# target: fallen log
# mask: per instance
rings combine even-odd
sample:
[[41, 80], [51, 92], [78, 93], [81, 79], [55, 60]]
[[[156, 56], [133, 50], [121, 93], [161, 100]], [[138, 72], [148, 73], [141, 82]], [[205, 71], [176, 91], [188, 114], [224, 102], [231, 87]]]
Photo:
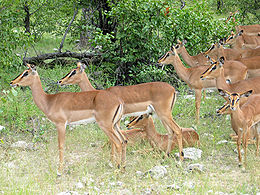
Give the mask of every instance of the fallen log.
[[101, 53], [89, 52], [80, 53], [68, 51], [64, 52], [61, 52], [47, 53], [32, 57], [27, 57], [23, 58], [23, 63], [42, 64], [44, 60], [53, 59], [68, 57], [69, 58], [75, 58], [79, 60], [88, 60], [95, 57], [101, 57]]

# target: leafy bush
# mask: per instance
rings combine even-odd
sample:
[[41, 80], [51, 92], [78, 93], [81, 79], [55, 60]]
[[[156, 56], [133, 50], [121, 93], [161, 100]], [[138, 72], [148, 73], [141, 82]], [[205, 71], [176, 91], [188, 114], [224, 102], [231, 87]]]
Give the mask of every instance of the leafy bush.
[[[137, 77], [142, 76], [142, 69], [138, 71], [139, 64], [151, 64], [155, 63], [160, 55], [174, 43], [179, 39], [188, 39], [187, 47], [190, 53], [194, 55], [200, 51], [204, 51], [211, 43], [216, 42], [219, 38], [226, 37], [235, 24], [226, 23], [222, 20], [214, 18], [207, 1], [193, 1], [193, 4], [188, 4], [182, 11], [179, 4], [174, 3], [174, 1], [138, 0], [123, 0], [115, 3], [111, 3], [111, 11], [106, 14], [117, 21], [117, 25], [116, 32], [104, 35], [100, 29], [96, 29], [96, 36], [93, 37], [92, 42], [94, 46], [101, 45], [105, 58], [115, 63], [124, 74], [124, 78], [121, 78], [123, 82], [138, 82], [146, 79]], [[159, 73], [163, 78], [164, 72]], [[170, 12], [166, 14], [166, 8]]]

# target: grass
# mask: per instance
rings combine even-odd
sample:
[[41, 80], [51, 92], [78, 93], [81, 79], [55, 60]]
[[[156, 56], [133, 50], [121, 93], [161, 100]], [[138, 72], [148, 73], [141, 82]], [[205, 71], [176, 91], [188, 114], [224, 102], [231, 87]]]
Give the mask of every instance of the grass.
[[[183, 127], [193, 127], [198, 131], [201, 141], [202, 158], [195, 161], [183, 161], [181, 168], [174, 157], [164, 159], [162, 154], [157, 151], [150, 151], [151, 147], [146, 141], [127, 146], [127, 163], [126, 172], [122, 173], [110, 165], [110, 147], [106, 144], [108, 139], [95, 123], [83, 126], [77, 126], [73, 129], [67, 128], [64, 173], [62, 177], [57, 177], [56, 172], [58, 161], [57, 133], [55, 128], [36, 107], [32, 100], [31, 91], [25, 87], [24, 91], [16, 88], [17, 94], [9, 91], [9, 95], [1, 92], [1, 98], [6, 100], [0, 102], [3, 117], [0, 118], [0, 124], [7, 128], [0, 133], [0, 193], [7, 194], [55, 194], [66, 191], [76, 191], [81, 194], [87, 193], [94, 194], [122, 194], [128, 190], [134, 194], [144, 194], [150, 192], [154, 194], [216, 194], [220, 193], [247, 194], [255, 194], [260, 191], [260, 170], [259, 157], [255, 157], [255, 146], [250, 144], [248, 155], [248, 167], [244, 170], [238, 167], [237, 154], [233, 151], [237, 145], [230, 142], [229, 134], [233, 132], [230, 126], [230, 121], [226, 116], [216, 117], [215, 112], [216, 108], [220, 107], [224, 101], [215, 93], [208, 93], [201, 106], [201, 119], [199, 125], [195, 124], [194, 112], [195, 112], [194, 100], [186, 99], [187, 91], [186, 87], [181, 88], [173, 112], [174, 119]], [[43, 81], [44, 87], [62, 77], [71, 67], [60, 68], [56, 66], [53, 70], [39, 69], [38, 71]], [[139, 177], [137, 171], [145, 172], [157, 165], [162, 165], [166, 166], [168, 173], [165, 177], [157, 180], [150, 177]], [[34, 143], [34, 150], [29, 150], [11, 148], [11, 144], [20, 140]], [[184, 169], [189, 165], [195, 163], [199, 163], [205, 166], [205, 172], [188, 172]], [[157, 129], [162, 133], [166, 133], [160, 122], [155, 117]], [[79, 87], [71, 86], [61, 91], [77, 91]], [[180, 190], [170, 189], [166, 187], [173, 184], [180, 186]], [[216, 144], [222, 140], [229, 140], [227, 144]], [[84, 186], [79, 189], [75, 186], [80, 181]], [[56, 88], [51, 86], [49, 92], [55, 93]], [[185, 184], [191, 182], [193, 186], [192, 188]], [[125, 128], [122, 121], [122, 130]], [[179, 151], [177, 149], [171, 153]]]

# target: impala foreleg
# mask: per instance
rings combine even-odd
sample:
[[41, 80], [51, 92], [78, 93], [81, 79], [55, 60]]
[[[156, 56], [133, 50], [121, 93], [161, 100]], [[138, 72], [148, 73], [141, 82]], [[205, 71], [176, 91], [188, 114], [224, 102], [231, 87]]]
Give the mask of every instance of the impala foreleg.
[[244, 132], [243, 133], [243, 139], [242, 137], [243, 141], [244, 155], [244, 164], [246, 167], [247, 161], [247, 153], [248, 141], [250, 134], [249, 129], [250, 128], [246, 127]]
[[64, 124], [60, 124], [56, 125], [56, 126], [58, 133], [58, 140], [59, 156], [59, 166], [57, 171], [57, 175], [59, 176], [62, 175], [64, 160], [64, 153], [65, 141], [65, 137], [66, 125]]
[[243, 165], [242, 164], [241, 152], [240, 148], [241, 144], [241, 132], [238, 132], [237, 145], [238, 158], [239, 162], [239, 166]]

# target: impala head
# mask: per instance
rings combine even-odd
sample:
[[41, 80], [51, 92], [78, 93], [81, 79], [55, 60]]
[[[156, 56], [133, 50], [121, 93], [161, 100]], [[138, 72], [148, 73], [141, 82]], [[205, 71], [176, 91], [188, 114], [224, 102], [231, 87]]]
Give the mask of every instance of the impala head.
[[209, 78], [217, 78], [219, 76], [220, 72], [223, 67], [224, 61], [224, 57], [221, 57], [218, 62], [212, 59], [212, 65], [210, 65], [210, 67], [203, 73], [202, 73], [200, 78], [203, 80]]
[[226, 102], [223, 106], [216, 111], [218, 117], [219, 116], [225, 114], [230, 114], [230, 105], [227, 103]]
[[226, 97], [228, 97], [228, 102], [230, 106], [230, 109], [234, 111], [235, 110], [239, 107], [239, 102], [240, 98], [244, 97], [248, 97], [252, 94], [253, 90], [250, 90], [243, 93], [231, 93], [227, 91], [220, 89], [218, 89], [219, 92], [221, 96]]
[[77, 68], [73, 69], [65, 76], [60, 80], [59, 79], [58, 84], [62, 86], [65, 85], [73, 84], [77, 84], [81, 82], [84, 71], [85, 71], [86, 65], [81, 63], [82, 62], [78, 62], [77, 64]]
[[209, 56], [209, 55], [214, 58], [218, 58], [220, 54], [223, 55], [223, 51], [219, 49], [223, 49], [223, 45], [225, 44], [226, 38], [223, 38], [221, 39], [216, 43], [211, 45], [211, 47], [205, 52], [204, 53], [205, 56]]
[[235, 43], [236, 42], [236, 38], [240, 37], [243, 33], [243, 30], [241, 30], [236, 34], [232, 31], [231, 30], [231, 34], [226, 40], [226, 44], [230, 44], [231, 45]]
[[21, 86], [30, 86], [33, 82], [33, 81], [36, 77], [39, 74], [36, 71], [36, 70], [35, 66], [31, 65], [32, 64], [27, 64], [28, 69], [23, 71], [23, 72], [10, 82], [10, 84], [12, 87]]
[[175, 46], [172, 46], [169, 51], [165, 53], [162, 57], [159, 58], [158, 63], [161, 64], [165, 65], [167, 64], [171, 64], [172, 60], [174, 60], [177, 54], [177, 50], [176, 52]]
[[149, 114], [146, 114], [142, 115], [132, 118], [132, 120], [128, 123], [126, 127], [129, 129], [138, 128], [142, 129], [146, 127], [147, 125], [148, 119], [150, 116]]
[[177, 51], [180, 49], [184, 47], [184, 46], [187, 42], [188, 41], [184, 39], [183, 41], [177, 40], [177, 44], [174, 46]]

